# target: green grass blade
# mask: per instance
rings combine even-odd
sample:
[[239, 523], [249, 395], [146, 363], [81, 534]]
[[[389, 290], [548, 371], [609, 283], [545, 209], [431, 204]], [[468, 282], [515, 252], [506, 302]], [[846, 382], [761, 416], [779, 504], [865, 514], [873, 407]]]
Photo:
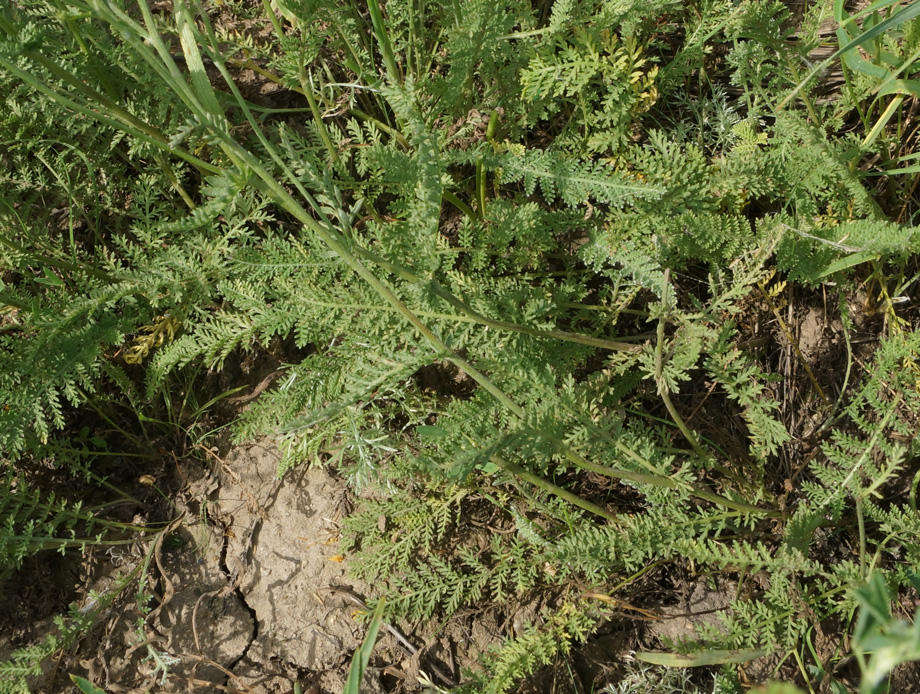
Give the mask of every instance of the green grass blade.
[[874, 253], [869, 251], [863, 251], [847, 256], [830, 264], [813, 275], [815, 280], [820, 279], [836, 273], [872, 260], [878, 259], [878, 253]]
[[697, 667], [741, 663], [770, 655], [769, 651], [758, 649], [741, 649], [739, 650], [715, 650], [692, 654], [684, 654], [660, 652], [639, 652], [634, 655], [636, 659], [650, 664], [676, 668]]
[[[817, 65], [777, 106], [777, 110], [781, 109], [800, 92], [810, 80], [835, 60], [850, 51], [896, 27], [920, 15], [920, 2], [913, 2], [892, 16], [857, 36], [845, 45], [841, 47], [828, 58]], [[835, 5], [835, 15], [838, 7], [842, 13], [843, 3], [838, 1]], [[851, 18], [842, 21], [838, 14], [838, 22], [843, 26], [849, 22]]]
[[107, 694], [104, 690], [97, 687], [95, 685], [85, 678], [71, 674], [70, 678], [80, 691], [86, 694]]
[[401, 83], [400, 74], [396, 63], [392, 45], [386, 31], [386, 27], [378, 0], [368, 0], [368, 7], [371, 18], [375, 36], [377, 40], [380, 51], [382, 55], [387, 72], [392, 84], [397, 85]]
[[360, 685], [368, 665], [382, 622], [384, 603], [384, 599], [380, 599], [369, 626], [368, 632], [362, 644], [354, 654], [343, 694], [360, 694]]
[[873, 172], [864, 174], [866, 177], [887, 175], [904, 174], [911, 174], [920, 173], [920, 165], [914, 165], [914, 166], [885, 170], [877, 172]]
[[184, 0], [175, 0], [175, 14], [177, 27], [179, 31], [180, 41], [187, 66], [190, 73], [193, 91], [207, 112], [214, 116], [223, 117], [223, 112], [220, 106], [204, 66], [201, 54], [198, 48], [198, 41], [194, 27], [194, 21]]

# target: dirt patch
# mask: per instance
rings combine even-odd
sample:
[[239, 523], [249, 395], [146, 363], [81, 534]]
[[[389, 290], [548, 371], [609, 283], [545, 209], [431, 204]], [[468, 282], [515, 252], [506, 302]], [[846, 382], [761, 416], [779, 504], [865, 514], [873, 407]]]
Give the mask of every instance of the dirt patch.
[[697, 629], [700, 625], [716, 626], [720, 624], [719, 614], [730, 607], [736, 598], [737, 586], [731, 581], [715, 578], [712, 583], [702, 580], [693, 583], [688, 594], [676, 605], [658, 607], [656, 612], [662, 619], [650, 623], [647, 633], [647, 639], [657, 639], [666, 650], [683, 641], [698, 639], [700, 635]]
[[798, 346], [801, 353], [807, 362], [812, 365], [837, 346], [842, 328], [839, 319], [829, 317], [823, 308], [809, 307], [801, 318], [798, 327]]
[[[182, 517], [155, 550], [147, 585], [150, 602], [139, 612], [129, 591], [107, 611], [72, 659], [67, 657], [35, 684], [35, 691], [72, 691], [66, 673], [82, 674], [110, 693], [243, 691], [251, 694], [288, 693], [299, 682], [305, 691], [341, 691], [352, 654], [366, 634], [366, 622], [355, 613], [369, 587], [348, 578], [338, 546], [338, 526], [348, 494], [343, 483], [321, 469], [300, 468], [279, 480], [276, 475], [281, 454], [271, 444], [259, 443], [234, 449], [223, 459], [212, 453], [210, 471], [195, 463], [182, 471], [191, 479], [175, 497], [175, 517]], [[126, 552], [97, 563], [96, 589], [114, 568], [130, 571], [145, 555]], [[379, 670], [369, 671], [363, 691], [383, 693]]]
[[[206, 464], [199, 460], [179, 460], [171, 488], [166, 470], [157, 478], [172, 505], [165, 516], [151, 506], [147, 512], [176, 521], [157, 547], [142, 543], [120, 550], [98, 553], [84, 564], [85, 586], [104, 593], [113, 582], [112, 575], [129, 573], [150, 558], [146, 588], [149, 598], [140, 610], [132, 586], [101, 615], [92, 631], [72, 650], [48, 664], [32, 691], [74, 693], [68, 674], [83, 675], [110, 694], [241, 692], [248, 694], [290, 694], [297, 682], [306, 694], [337, 694], [343, 690], [352, 655], [367, 633], [365, 600], [376, 597], [379, 591], [351, 577], [339, 543], [339, 526], [353, 502], [345, 483], [324, 469], [299, 467], [277, 478], [281, 453], [271, 442], [263, 441], [222, 452], [209, 449]], [[503, 605], [463, 608], [449, 618], [384, 625], [361, 689], [364, 694], [400, 694], [455, 686], [480, 667], [483, 653], [544, 620], [555, 599], [539, 591], [518, 596]], [[619, 623], [612, 623], [520, 684], [520, 692], [569, 691], [575, 681], [587, 692], [619, 679], [629, 647], [638, 643], [638, 632]], [[30, 644], [29, 634], [20, 633], [12, 647]]]
[[325, 470], [302, 468], [279, 480], [276, 476], [280, 455], [274, 447], [258, 444], [235, 450], [224, 462], [216, 513], [228, 532], [223, 565], [230, 571], [256, 623], [251, 643], [237, 665], [243, 681], [255, 690], [264, 671], [279, 663], [294, 671], [327, 672], [343, 665], [364, 636], [364, 625], [352, 617], [356, 607], [349, 597], [367, 595], [368, 587], [349, 579], [338, 546], [338, 523], [343, 514], [346, 491], [342, 482], [333, 479]]

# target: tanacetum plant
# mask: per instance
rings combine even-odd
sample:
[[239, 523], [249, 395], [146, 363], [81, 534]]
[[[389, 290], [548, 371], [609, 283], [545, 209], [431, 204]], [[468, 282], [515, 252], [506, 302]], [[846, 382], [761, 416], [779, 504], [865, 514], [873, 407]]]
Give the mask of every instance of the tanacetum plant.
[[[772, 0], [677, 2], [514, 1], [265, 2], [263, 19], [275, 29], [268, 38], [236, 33], [209, 6], [101, 0], [20, 0], [0, 16], [1, 155], [7, 165], [0, 207], [3, 323], [0, 332], [0, 439], [10, 467], [35, 461], [78, 408], [97, 407], [103, 392], [149, 398], [190, 364], [219, 370], [228, 358], [291, 337], [302, 355], [240, 419], [237, 440], [272, 433], [285, 450], [279, 475], [300, 464], [334, 466], [358, 491], [376, 490], [345, 523], [357, 575], [385, 586], [387, 616], [421, 618], [543, 590], [556, 596], [540, 619], [490, 656], [468, 687], [503, 693], [616, 613], [620, 595], [670, 571], [730, 574], [742, 588], [733, 607], [687, 642], [667, 646], [712, 666], [774, 653], [810, 680], [805, 644], [814, 625], [834, 621], [845, 635], [857, 604], [857, 588], [873, 575], [906, 592], [915, 579], [918, 528], [913, 433], [919, 412], [916, 317], [903, 311], [916, 279], [913, 188], [890, 177], [900, 160], [918, 38], [916, 11], [882, 0], [865, 18], [847, 16], [841, 3], [811, 3], [800, 16]], [[839, 313], [845, 377], [815, 372], [790, 329], [793, 299], [805, 296]], [[514, 531], [474, 546], [460, 532], [472, 509], [487, 505]], [[836, 42], [847, 88], [831, 90], [808, 74], [814, 52]], [[884, 320], [871, 354], [854, 350], [853, 299]], [[265, 107], [239, 83], [245, 69], [292, 95], [293, 108]], [[713, 422], [712, 407], [719, 406], [731, 424]]]

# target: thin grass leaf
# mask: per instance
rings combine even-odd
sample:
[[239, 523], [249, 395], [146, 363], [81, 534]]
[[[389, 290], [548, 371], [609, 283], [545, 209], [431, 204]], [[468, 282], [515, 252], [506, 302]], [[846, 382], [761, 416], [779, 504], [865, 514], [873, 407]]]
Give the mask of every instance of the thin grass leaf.
[[385, 600], [381, 599], [378, 604], [368, 628], [368, 632], [362, 644], [354, 654], [343, 694], [361, 694], [361, 683], [370, 660], [382, 622]]
[[106, 694], [105, 690], [98, 688], [91, 682], [85, 678], [71, 674], [70, 678], [74, 684], [78, 687], [79, 690], [85, 694]]
[[814, 279], [819, 279], [864, 263], [873, 260], [878, 259], [878, 254], [867, 251], [863, 251], [846, 257], [836, 261], [827, 266], [814, 275]]
[[212, 115], [219, 118], [223, 118], [223, 112], [218, 103], [213, 87], [205, 69], [198, 45], [198, 38], [194, 29], [194, 21], [184, 0], [175, 0], [175, 11], [176, 21], [183, 53], [191, 76], [193, 90], [206, 110]]
[[401, 83], [401, 77], [395, 59], [392, 45], [386, 29], [386, 26], [378, 0], [368, 0], [368, 7], [376, 39], [389, 77], [392, 84], [397, 85]]
[[741, 663], [746, 662], [770, 655], [769, 651], [758, 649], [748, 650], [715, 650], [692, 654], [684, 654], [660, 652], [637, 652], [634, 657], [640, 661], [655, 665], [676, 668], [697, 667]]

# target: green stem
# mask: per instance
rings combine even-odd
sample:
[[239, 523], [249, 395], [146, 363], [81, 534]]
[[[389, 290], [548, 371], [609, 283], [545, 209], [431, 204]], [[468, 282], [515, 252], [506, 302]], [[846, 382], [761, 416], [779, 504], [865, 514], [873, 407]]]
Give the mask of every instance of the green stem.
[[[664, 331], [666, 318], [663, 314], [659, 320], [657, 332], [657, 340], [655, 352], [655, 378], [661, 398], [674, 422], [696, 453], [704, 460], [710, 457], [709, 453], [704, 449], [677, 411], [670, 398], [669, 390], [663, 376], [664, 365], [663, 361]], [[661, 299], [663, 312], [667, 312], [670, 269], [666, 269], [664, 273], [664, 279]]]
[[859, 540], [859, 556], [860, 578], [866, 579], [866, 535], [865, 520], [863, 512], [863, 502], [861, 494], [855, 495], [855, 504], [858, 528]]
[[[96, 402], [95, 399], [91, 398], [85, 392], [81, 393], [85, 403], [95, 411], [97, 415], [116, 431], [123, 435], [127, 441], [131, 441], [138, 445], [144, 443], [138, 437], [122, 428], [109, 417]], [[143, 419], [138, 413], [138, 422], [145, 440], [149, 445], [150, 439], [143, 423]]]
[[[327, 302], [308, 298], [304, 302], [311, 305], [334, 309], [359, 311], [366, 310], [394, 313], [398, 313], [397, 309], [390, 305]], [[429, 311], [415, 310], [416, 315], [427, 318], [452, 322], [479, 323], [475, 319], [467, 316], [459, 316], [455, 314], [449, 314]], [[285, 313], [291, 316], [302, 316], [296, 310], [292, 310]]]
[[853, 324], [849, 316], [849, 310], [847, 306], [845, 297], [842, 293], [839, 297], [839, 308], [841, 312], [841, 325], [844, 338], [847, 355], [846, 367], [844, 372], [844, 376], [838, 397], [823, 424], [817, 429], [816, 434], [827, 430], [838, 420], [840, 415], [838, 413], [845, 398], [849, 392], [848, 387], [853, 361], [853, 353], [849, 327]]
[[[100, 280], [108, 282], [113, 282], [114, 278], [101, 270], [79, 263], [75, 263], [51, 257], [43, 256], [32, 256], [35, 262], [64, 271], [85, 274]], [[0, 243], [10, 249], [29, 257], [31, 254], [30, 250], [23, 247], [3, 235], [0, 235]]]
[[386, 31], [386, 27], [378, 0], [368, 0], [368, 8], [377, 42], [390, 80], [393, 85], [398, 85], [403, 83], [396, 63], [393, 49]]
[[267, 16], [272, 24], [278, 38], [281, 39], [285, 37], [284, 31], [280, 21], [271, 7], [270, 0], [262, 0], [263, 7]]
[[826, 405], [831, 405], [830, 399], [824, 392], [807, 361], [799, 348], [798, 341], [795, 339], [790, 330], [772, 299], [769, 291], [764, 282], [760, 282], [759, 287], [762, 295], [765, 301], [771, 309], [777, 320], [777, 324], [780, 326], [797, 357], [799, 362], [807, 374], [815, 389]]
[[[561, 330], [544, 330], [489, 318], [474, 310], [460, 298], [454, 295], [432, 278], [429, 282], [435, 294], [477, 322], [496, 329], [524, 334], [543, 339], [556, 339], [583, 344], [613, 351], [624, 351], [635, 352], [640, 350], [640, 346], [623, 342], [613, 341]], [[414, 284], [421, 282], [425, 279], [410, 269], [387, 260], [367, 249], [357, 246], [353, 250], [359, 256], [391, 272], [401, 279]]]
[[194, 211], [198, 207], [189, 194], [182, 185], [172, 168], [164, 158], [159, 155], [155, 155], [155, 159], [159, 163], [162, 170], [166, 176], [173, 188], [179, 195], [190, 211]]
[[909, 503], [911, 508], [916, 515], [918, 513], [917, 500], [917, 494], [918, 486], [920, 486], [920, 471], [919, 469], [913, 478], [910, 489], [909, 496]]
[[496, 465], [519, 478], [580, 508], [614, 523], [618, 521], [617, 516], [598, 506], [581, 498], [571, 492], [549, 482], [543, 478], [528, 471], [516, 464], [505, 460], [494, 454], [491, 459]]
[[[668, 477], [609, 467], [590, 462], [570, 449], [564, 449], [559, 452], [566, 458], [581, 468], [604, 476], [673, 489], [680, 489], [683, 485]], [[740, 512], [752, 513], [769, 517], [781, 517], [779, 512], [765, 509], [743, 502], [732, 500], [717, 494], [701, 484], [692, 484], [685, 487], [692, 496]], [[637, 454], [616, 441], [618, 449], [638, 462], [648, 464]]]
[[[803, 88], [801, 95], [802, 100], [805, 105], [813, 124], [820, 127], [822, 123], [815, 110], [811, 98]], [[783, 54], [783, 60], [795, 83], [800, 83], [799, 74], [793, 63], [789, 59], [785, 52]]]
[[[3, 541], [25, 542], [34, 540], [34, 544], [41, 550], [67, 548], [79, 548], [85, 546], [117, 546], [134, 544], [138, 542], [137, 538], [116, 540], [91, 538], [38, 538], [31, 536], [5, 535]], [[99, 519], [93, 519], [95, 524], [100, 524]]]
[[[860, 151], [865, 152], [870, 148], [896, 111], [901, 105], [905, 98], [903, 94], [898, 94], [890, 103], [882, 115], [878, 118], [870, 132], [866, 136], [860, 146]], [[850, 170], [854, 171], [860, 159], [854, 158], [850, 165]]]
[[[476, 167], [476, 176], [477, 188], [479, 199], [479, 212], [480, 216], [485, 217], [486, 213], [486, 200], [487, 178], [482, 157], [477, 160]], [[498, 110], [493, 110], [490, 116], [486, 131], [486, 142], [491, 142], [493, 141], [498, 121]]]
[[581, 334], [558, 330], [543, 330], [489, 318], [477, 312], [460, 299], [452, 294], [438, 283], [432, 279], [432, 286], [436, 294], [448, 303], [484, 325], [497, 329], [510, 331], [545, 339], [557, 339], [586, 345], [614, 351], [622, 351], [635, 352], [639, 350], [640, 346], [623, 342], [613, 341]]
[[402, 133], [396, 129], [365, 112], [356, 108], [350, 108], [348, 113], [366, 122], [372, 123], [376, 127], [382, 131], [393, 137], [405, 148], [409, 147], [408, 141]]
[[336, 162], [338, 158], [338, 153], [332, 142], [321, 116], [312, 88], [312, 76], [302, 68], [298, 74], [299, 79], [302, 86], [304, 96], [306, 97], [315, 123], [321, 138], [331, 158], [331, 162]]
[[96, 457], [111, 457], [128, 458], [153, 459], [160, 457], [158, 454], [154, 453], [145, 454], [141, 453], [133, 453], [118, 451], [100, 451], [77, 449], [49, 444], [44, 444], [42, 449], [52, 453], [57, 453], [75, 455], [82, 455]]
[[451, 203], [466, 215], [471, 220], [476, 221], [480, 216], [474, 210], [451, 191], [443, 190], [442, 192], [442, 196], [446, 201]]
[[14, 37], [18, 33], [7, 15], [11, 8], [16, 6], [8, 6], [4, 12], [0, 12], [0, 29], [10, 38]]
[[[563, 449], [559, 452], [568, 460], [580, 468], [604, 476], [638, 483], [664, 487], [677, 490], [681, 485], [669, 478], [658, 474], [649, 474], [618, 468], [614, 468], [591, 462], [570, 449]], [[621, 447], [623, 452], [647, 465], [648, 463], [626, 447]]]
[[[9, 306], [17, 309], [23, 311], [31, 309], [31, 304], [25, 302], [20, 299], [4, 293], [0, 293], [0, 306]], [[13, 329], [9, 326], [5, 326], [4, 330], [8, 330]]]
[[635, 309], [617, 308], [609, 306], [585, 304], [569, 302], [562, 302], [558, 304], [560, 307], [578, 310], [605, 312], [612, 312], [617, 314], [621, 313], [646, 317], [647, 317], [649, 312]]
[[[355, 45], [339, 20], [339, 13], [334, 11], [327, 13], [352, 58], [353, 63], [352, 68], [358, 79], [362, 81], [368, 82], [371, 80], [365, 80], [361, 57], [358, 53]], [[361, 41], [362, 47], [372, 62], [373, 49], [373, 45], [367, 38], [366, 31], [358, 32]], [[363, 25], [363, 18], [354, 2], [350, 0], [348, 4], [357, 27]]]
[[219, 173], [221, 169], [179, 148], [170, 146], [168, 140], [160, 133], [122, 109], [116, 107], [112, 110], [107, 110], [110, 103], [107, 98], [84, 85], [64, 71], [56, 67], [39, 54], [26, 51], [22, 55], [45, 65], [54, 74], [83, 93], [89, 104], [95, 97], [106, 109], [93, 108], [50, 86], [31, 73], [23, 70], [0, 55], [0, 66], [34, 89], [69, 109], [105, 124], [184, 160], [191, 164], [204, 173]]
[[620, 590], [632, 583], [650, 571], [666, 563], [662, 559], [651, 563], [637, 572], [619, 582], [619, 583], [609, 590], [610, 595], [615, 595]]

